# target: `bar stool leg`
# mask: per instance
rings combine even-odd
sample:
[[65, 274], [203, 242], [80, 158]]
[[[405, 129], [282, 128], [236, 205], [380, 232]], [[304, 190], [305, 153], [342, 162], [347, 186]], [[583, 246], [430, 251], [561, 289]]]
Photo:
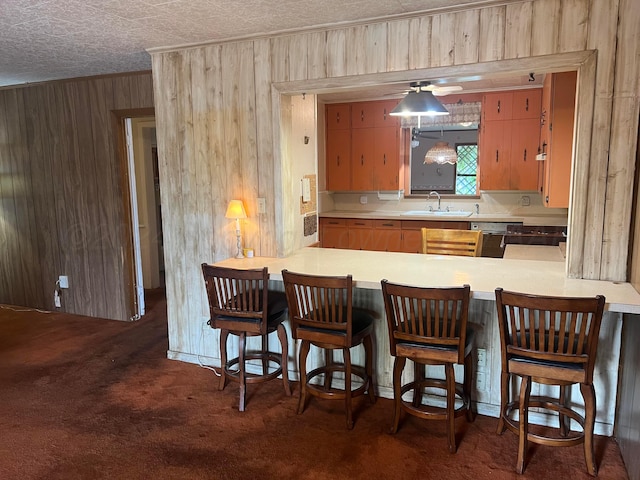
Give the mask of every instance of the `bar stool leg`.
[[396, 356], [394, 363], [393, 379], [394, 401], [394, 414], [393, 423], [389, 433], [396, 433], [398, 429], [400, 419], [402, 398], [401, 397], [401, 379], [403, 370], [406, 363], [406, 357], [400, 357]]
[[476, 415], [476, 406], [472, 399], [473, 372], [472, 355], [470, 354], [464, 358], [463, 387], [463, 391], [464, 401], [467, 407], [466, 414], [466, 418], [469, 423], [474, 422]]
[[455, 424], [455, 417], [454, 413], [455, 405], [455, 377], [453, 363], [447, 363], [445, 366], [445, 372], [447, 395], [446, 415], [447, 419], [447, 433], [449, 448], [450, 453], [456, 453]]
[[281, 323], [277, 328], [277, 334], [280, 342], [281, 348], [281, 363], [282, 377], [286, 395], [291, 397], [292, 393], [291, 388], [288, 376], [288, 344], [287, 335], [284, 327]]
[[324, 375], [324, 389], [329, 392], [332, 382], [333, 372], [331, 368], [333, 363], [333, 350], [326, 348], [324, 354], [325, 352], [325, 365], [327, 368]]
[[500, 391], [501, 398], [500, 405], [500, 412], [497, 430], [497, 433], [501, 435], [506, 429], [505, 421], [504, 417], [506, 412], [507, 405], [509, 401], [509, 373], [502, 371], [500, 380], [501, 384]]
[[354, 425], [352, 414], [352, 403], [351, 380], [351, 363], [350, 348], [344, 348], [343, 350], [345, 369], [345, 386], [344, 391], [345, 397], [346, 419], [347, 427], [350, 431]]
[[221, 366], [220, 373], [219, 390], [223, 390], [225, 388], [226, 382], [227, 345], [227, 341], [229, 333], [229, 330], [220, 330], [220, 344]]
[[299, 357], [300, 385], [300, 393], [298, 407], [298, 414], [301, 414], [304, 410], [305, 406], [307, 383], [307, 373], [306, 368], [307, 358], [310, 348], [310, 341], [302, 340], [300, 348]]
[[[567, 437], [569, 433], [570, 429], [570, 418], [559, 411], [559, 428], [561, 437]], [[560, 391], [559, 402], [562, 407], [567, 407], [568, 401], [570, 397], [570, 385], [560, 385]]]
[[528, 412], [531, 387], [531, 381], [529, 376], [523, 376], [521, 383], [519, 401], [519, 441], [518, 456], [516, 468], [517, 473], [522, 474], [525, 468], [525, 461], [528, 445]]
[[373, 371], [373, 345], [371, 335], [369, 335], [364, 338], [363, 342], [365, 351], [365, 372], [367, 376], [367, 380], [368, 386], [367, 390], [369, 395], [370, 402], [373, 404], [376, 400], [375, 393], [375, 385]]
[[586, 466], [589, 474], [593, 476], [597, 476], [597, 466], [595, 460], [593, 438], [595, 420], [596, 406], [595, 391], [592, 384], [580, 384], [580, 389], [584, 400], [585, 406], [584, 444], [584, 450]]
[[246, 376], [245, 365], [246, 343], [246, 335], [243, 331], [239, 336], [239, 351], [238, 353], [239, 357], [238, 361], [239, 377], [239, 391], [240, 395], [239, 404], [239, 411], [245, 411], [246, 395]]
[[412, 405], [417, 409], [422, 403], [423, 389], [421, 383], [425, 378], [426, 365], [414, 361], [414, 381], [413, 398]]

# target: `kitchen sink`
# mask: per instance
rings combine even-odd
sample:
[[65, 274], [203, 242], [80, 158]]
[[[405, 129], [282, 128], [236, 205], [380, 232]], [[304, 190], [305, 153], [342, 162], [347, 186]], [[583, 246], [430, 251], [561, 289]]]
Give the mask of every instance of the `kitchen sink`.
[[461, 210], [457, 211], [439, 211], [417, 210], [412, 210], [401, 213], [401, 215], [406, 216], [414, 216], [437, 217], [467, 217], [472, 215], [472, 211], [465, 211]]

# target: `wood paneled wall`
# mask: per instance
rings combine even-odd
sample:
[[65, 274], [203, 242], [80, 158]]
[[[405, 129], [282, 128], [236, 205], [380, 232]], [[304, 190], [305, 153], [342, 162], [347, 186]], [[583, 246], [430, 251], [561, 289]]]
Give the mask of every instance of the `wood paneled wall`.
[[70, 288], [63, 291], [61, 311], [127, 321], [131, 315], [124, 263], [124, 239], [127, 232], [123, 204], [122, 179], [116, 153], [116, 135], [111, 111], [153, 107], [152, 76], [147, 73], [46, 83], [35, 86], [0, 90], [0, 303], [54, 310], [53, 293], [59, 275], [68, 275]]
[[[456, 69], [496, 60], [539, 60], [570, 52], [594, 51], [582, 73], [583, 88], [578, 93], [583, 120], [578, 135], [579, 174], [574, 178], [569, 275], [583, 278], [625, 280], [632, 208], [632, 184], [635, 161], [640, 66], [636, 54], [640, 15], [632, 0], [538, 0], [532, 1], [498, 2], [492, 6], [387, 21], [183, 49], [152, 52], [165, 227], [169, 237], [166, 244], [170, 350], [188, 353], [199, 352], [200, 324], [208, 315], [198, 265], [203, 261], [215, 261], [231, 256], [234, 248], [233, 228], [223, 214], [227, 201], [240, 196], [247, 205], [249, 218], [245, 224], [245, 242], [254, 246], [258, 255], [288, 254], [282, 233], [288, 228], [281, 212], [293, 204], [282, 184], [288, 164], [287, 131], [280, 128], [281, 109], [280, 94], [287, 92], [287, 84], [335, 85], [346, 79], [352, 82], [372, 82], [381, 74], [412, 79], [412, 72], [453, 74]], [[256, 216], [255, 198], [266, 197], [267, 215]]]

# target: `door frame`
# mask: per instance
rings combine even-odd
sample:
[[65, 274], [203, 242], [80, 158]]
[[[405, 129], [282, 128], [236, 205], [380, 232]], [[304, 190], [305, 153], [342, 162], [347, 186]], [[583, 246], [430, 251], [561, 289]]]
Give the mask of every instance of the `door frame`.
[[131, 321], [139, 319], [138, 310], [136, 274], [136, 268], [134, 254], [134, 235], [132, 213], [132, 202], [130, 190], [130, 183], [129, 166], [125, 133], [125, 122], [127, 118], [133, 118], [155, 116], [155, 108], [141, 108], [137, 109], [112, 110], [112, 126], [116, 139], [116, 152], [120, 181], [120, 187], [122, 194], [123, 222], [121, 226], [122, 236], [123, 287], [126, 297], [127, 315]]

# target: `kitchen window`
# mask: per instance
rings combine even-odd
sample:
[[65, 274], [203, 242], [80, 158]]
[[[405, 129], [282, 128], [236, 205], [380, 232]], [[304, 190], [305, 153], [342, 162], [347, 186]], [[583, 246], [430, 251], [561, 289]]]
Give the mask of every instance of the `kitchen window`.
[[[410, 158], [410, 182], [412, 195], [425, 195], [432, 191], [450, 195], [478, 196], [477, 186], [478, 162], [478, 135], [477, 124], [467, 127], [455, 126], [455, 129], [438, 127], [422, 128], [417, 135], [412, 135]], [[444, 141], [456, 149], [458, 156], [458, 164], [424, 164], [424, 157], [427, 151], [439, 141]]]
[[456, 144], [456, 148], [458, 159], [456, 166], [456, 186], [455, 193], [459, 195], [476, 195], [477, 189], [478, 155], [478, 146], [476, 142], [472, 144]]

